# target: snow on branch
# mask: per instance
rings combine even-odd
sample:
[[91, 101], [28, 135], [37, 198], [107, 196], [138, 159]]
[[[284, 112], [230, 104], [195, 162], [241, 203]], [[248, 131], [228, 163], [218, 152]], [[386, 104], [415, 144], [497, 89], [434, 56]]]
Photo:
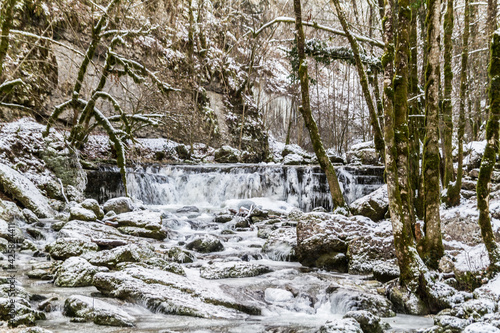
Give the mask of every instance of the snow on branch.
[[0, 87], [0, 94], [8, 94], [14, 87], [19, 85], [23, 85], [25, 83], [21, 80], [23, 79], [14, 79], [16, 80], [7, 81], [1, 84]]
[[[288, 17], [278, 17], [267, 23], [257, 30], [252, 30], [254, 29], [249, 28], [249, 33], [252, 33], [253, 37], [257, 37], [262, 31], [275, 24], [284, 23], [295, 24], [295, 19]], [[346, 36], [344, 31], [339, 30], [319, 24], [316, 22], [303, 21], [302, 24], [305, 26], [313, 27], [313, 28], [329, 32], [337, 35]], [[368, 43], [379, 48], [383, 49], [385, 45], [382, 41], [379, 41], [371, 38], [356, 34], [351, 33], [355, 39], [359, 41]]]

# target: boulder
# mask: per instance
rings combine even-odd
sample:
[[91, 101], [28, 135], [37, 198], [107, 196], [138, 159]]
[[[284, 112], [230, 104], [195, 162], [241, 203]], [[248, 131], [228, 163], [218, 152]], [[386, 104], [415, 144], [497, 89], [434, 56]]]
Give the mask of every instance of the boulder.
[[101, 251], [97, 253], [90, 253], [84, 257], [86, 258], [90, 264], [97, 266], [104, 266], [110, 268], [115, 268], [119, 263], [128, 262], [140, 262], [155, 256], [153, 249], [145, 244], [141, 246], [134, 244], [130, 244], [121, 246], [108, 250]]
[[46, 251], [48, 251], [52, 258], [59, 260], [64, 260], [71, 257], [75, 256], [79, 256], [86, 253], [91, 252], [95, 252], [99, 250], [99, 246], [92, 242], [84, 239], [78, 238], [64, 238], [60, 237], [56, 241], [46, 245]]
[[381, 282], [384, 283], [394, 279], [398, 278], [400, 274], [399, 268], [394, 261], [393, 263], [388, 262], [386, 263], [381, 263], [377, 265], [373, 266], [373, 275], [376, 280]]
[[33, 224], [39, 222], [39, 220], [37, 216], [29, 209], [26, 208], [22, 210], [22, 213], [25, 219], [28, 224]]
[[481, 298], [483, 299], [475, 299], [469, 300], [453, 308], [450, 314], [453, 316], [460, 318], [467, 319], [471, 318], [475, 320], [479, 319], [487, 314], [495, 313], [496, 309], [496, 303], [489, 299]]
[[85, 199], [84, 201], [80, 203], [81, 207], [82, 207], [91, 211], [96, 215], [98, 219], [102, 219], [104, 217], [104, 213], [102, 209], [100, 207], [98, 202], [94, 199]]
[[301, 156], [297, 154], [287, 154], [283, 159], [283, 164], [286, 165], [298, 165], [307, 164], [306, 161], [303, 156]]
[[369, 312], [364, 310], [357, 311], [350, 311], [345, 314], [343, 318], [353, 318], [359, 323], [363, 333], [383, 333], [382, 327], [380, 323], [380, 317], [376, 316]]
[[94, 277], [93, 284], [99, 291], [105, 295], [133, 301], [143, 304], [150, 309], [160, 313], [192, 316], [206, 318], [242, 319], [249, 316], [246, 314], [260, 315], [260, 309], [253, 305], [238, 301], [228, 296], [223, 295], [211, 285], [184, 277], [180, 275], [161, 270], [142, 267], [135, 264], [127, 264], [120, 271], [107, 273], [97, 273]]
[[69, 220], [91, 221], [96, 221], [97, 217], [95, 213], [91, 210], [84, 208], [80, 206], [75, 206], [70, 208], [70, 215]]
[[262, 249], [262, 253], [265, 253], [271, 260], [282, 261], [297, 261], [296, 251], [297, 241], [297, 237], [296, 228], [289, 228], [280, 228], [273, 230], [269, 230], [266, 235], [267, 239]]
[[10, 223], [2, 219], [0, 219], [0, 237], [6, 239], [6, 240], [11, 241], [15, 240], [16, 242], [20, 243], [25, 239], [24, 234], [21, 229], [17, 226], [15, 220]]
[[177, 213], [196, 213], [200, 212], [199, 208], [195, 206], [184, 206], [176, 210]]
[[56, 286], [65, 287], [79, 287], [88, 286], [92, 285], [92, 280], [94, 275], [98, 272], [108, 271], [108, 269], [101, 267], [97, 267], [92, 265], [86, 260], [80, 257], [72, 257], [67, 259], [66, 259], [57, 272], [55, 283]]
[[134, 210], [134, 206], [132, 201], [130, 198], [126, 197], [117, 197], [119, 198], [114, 198], [109, 200], [103, 205], [103, 209], [106, 214], [110, 211], [114, 211], [116, 214], [120, 214], [130, 212]]
[[144, 211], [135, 211], [119, 214], [106, 220], [114, 222], [118, 228], [118, 230], [124, 233], [135, 236], [159, 239], [164, 239], [167, 235], [166, 230], [162, 226], [162, 213], [158, 212]]
[[382, 220], [385, 216], [388, 210], [389, 201], [388, 200], [387, 185], [386, 185], [369, 194], [356, 200], [350, 204], [351, 213], [354, 215], [361, 215], [367, 217], [376, 222]]
[[378, 165], [380, 162], [380, 157], [378, 153], [375, 149], [373, 141], [365, 142], [358, 144], [352, 146], [349, 151], [346, 152], [346, 162], [349, 164], [353, 164], [374, 165]]
[[500, 333], [500, 329], [490, 324], [484, 323], [475, 323], [468, 325], [463, 331], [463, 333]]
[[217, 262], [208, 265], [202, 266], [200, 270], [200, 276], [206, 279], [213, 279], [236, 278], [251, 277], [261, 275], [273, 271], [268, 267], [264, 265], [253, 264], [246, 262], [227, 262], [221, 263]]
[[91, 222], [85, 222], [74, 220], [66, 223], [60, 230], [58, 236], [60, 238], [77, 238], [88, 242], [92, 242], [97, 244], [102, 243], [102, 244], [111, 243], [117, 241], [124, 243], [136, 242], [140, 240], [137, 238], [123, 234], [115, 228], [101, 223]]
[[[329, 288], [333, 291], [327, 295], [332, 305], [332, 312], [334, 313], [345, 314], [351, 311], [358, 311], [362, 310], [367, 311], [376, 316], [381, 317], [390, 317], [395, 316], [393, 309], [393, 304], [385, 297], [378, 294], [371, 293], [363, 289], [347, 288]], [[328, 288], [327, 293], [330, 291]]]
[[[3, 295], [0, 299], [0, 320], [10, 321], [10, 326], [15, 327], [23, 325], [28, 326], [34, 326], [36, 320], [45, 320], [46, 318], [45, 314], [42, 312], [31, 308], [31, 306], [27, 299], [22, 297], [15, 297], [11, 298]], [[10, 314], [11, 308], [11, 301], [14, 302], [14, 309], [15, 315], [13, 319]]]
[[18, 201], [26, 208], [31, 209], [39, 218], [46, 218], [53, 217], [54, 214], [47, 199], [29, 179], [10, 167], [0, 162], [0, 183], [4, 192], [14, 199]]
[[[315, 212], [306, 214], [302, 217], [297, 225], [297, 243], [296, 252], [299, 262], [306, 266], [324, 267], [332, 270], [336, 270], [345, 272], [346, 264], [338, 254], [346, 254], [348, 244], [342, 236], [333, 228], [331, 228], [331, 224], [335, 224], [338, 219], [348, 219], [341, 215], [332, 215], [324, 213], [317, 213]], [[334, 263], [339, 263], [338, 267], [334, 266]]]
[[343, 319], [336, 319], [331, 321], [327, 321], [319, 330], [317, 333], [364, 333], [361, 329], [360, 325], [355, 319], [351, 318], [345, 318]]
[[214, 158], [216, 162], [221, 163], [238, 163], [240, 159], [240, 153], [238, 150], [226, 145], [227, 146], [223, 146], [220, 148], [215, 150], [214, 154]]
[[178, 247], [171, 247], [165, 255], [168, 259], [178, 263], [191, 263], [195, 260], [195, 256], [193, 254]]
[[197, 238], [186, 245], [186, 249], [195, 251], [201, 253], [219, 252], [224, 250], [224, 247], [220, 240], [213, 236], [209, 235], [205, 235], [204, 237]]
[[135, 318], [125, 312], [118, 307], [99, 299], [78, 295], [73, 295], [66, 299], [64, 306], [64, 312], [65, 316], [82, 318], [87, 321], [91, 321], [98, 325], [116, 326], [125, 327], [130, 327], [134, 326]]
[[438, 315], [434, 317], [434, 324], [440, 327], [442, 331], [447, 331], [451, 333], [461, 333], [469, 323], [469, 321], [452, 316], [448, 315], [444, 315], [438, 314]]

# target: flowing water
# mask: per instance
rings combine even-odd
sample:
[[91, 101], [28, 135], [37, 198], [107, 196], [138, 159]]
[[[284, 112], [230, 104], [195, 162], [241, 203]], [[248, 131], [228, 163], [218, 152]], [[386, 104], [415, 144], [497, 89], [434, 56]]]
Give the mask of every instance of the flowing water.
[[[105, 298], [109, 302], [119, 306], [137, 319], [135, 328], [121, 328], [100, 326], [90, 323], [73, 323], [59, 311], [48, 313], [48, 320], [39, 322], [40, 326], [58, 332], [194, 332], [198, 333], [217, 332], [246, 333], [275, 332], [315, 332], [328, 320], [342, 317], [347, 311], [355, 309], [355, 302], [348, 291], [334, 292], [328, 291], [334, 286], [343, 290], [373, 291], [381, 284], [364, 277], [306, 268], [296, 262], [278, 261], [279, 255], [270, 255], [263, 252], [262, 248], [266, 240], [258, 237], [256, 227], [230, 234], [235, 230], [235, 221], [222, 224], [213, 222], [213, 215], [231, 208], [237, 209], [250, 203], [278, 213], [287, 213], [297, 206], [307, 211], [319, 206], [328, 206], [328, 193], [324, 187], [325, 182], [317, 168], [270, 166], [152, 166], [136, 169], [127, 175], [131, 195], [144, 203], [148, 209], [162, 211], [165, 217], [164, 224], [171, 229], [168, 239], [162, 242], [167, 247], [187, 243], [196, 236], [208, 234], [224, 239], [225, 251], [198, 255], [195, 262], [183, 265], [189, 279], [210, 286], [218, 287], [236, 300], [245, 300], [259, 298], [262, 305], [262, 315], [232, 320], [210, 319], [158, 314], [152, 312], [141, 305], [126, 303], [120, 300]], [[242, 260], [269, 266], [273, 271], [264, 275], [254, 277], [214, 280], [206, 280], [200, 277], [200, 267], [210, 262], [225, 262]], [[76, 294], [102, 298], [95, 287], [75, 288], [60, 288], [48, 281], [30, 280], [23, 276], [19, 282], [30, 292], [48, 297], [57, 296], [59, 300], [56, 304], [61, 309], [65, 297]], [[360, 175], [346, 167], [338, 170], [346, 197], [351, 201], [379, 186], [382, 181], [375, 181], [376, 176], [369, 174], [367, 184], [359, 184]], [[400, 332], [432, 326], [432, 318], [399, 315], [395, 317], [382, 319], [391, 325], [391, 331]], [[89, 191], [97, 195], [115, 196], [120, 190], [119, 184], [109, 183], [107, 188], [91, 185], [98, 175], [89, 178]], [[20, 271], [27, 271], [32, 263], [43, 259], [26, 256], [21, 259]], [[199, 208], [198, 212], [177, 212], [178, 208], [186, 205], [194, 205]], [[39, 246], [53, 239], [55, 235], [47, 229], [48, 241], [37, 241]], [[111, 169], [105, 179], [116, 179], [116, 170]], [[289, 249], [278, 249], [266, 253], [283, 253], [282, 260]]]

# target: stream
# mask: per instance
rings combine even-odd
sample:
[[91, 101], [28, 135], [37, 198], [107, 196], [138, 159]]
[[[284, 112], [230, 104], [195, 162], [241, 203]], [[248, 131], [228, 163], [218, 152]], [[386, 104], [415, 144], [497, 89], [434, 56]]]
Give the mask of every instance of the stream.
[[[224, 240], [224, 250], [219, 252], [197, 253], [195, 262], [182, 264], [188, 279], [214, 290], [220, 290], [239, 301], [258, 301], [262, 306], [262, 315], [251, 315], [243, 319], [210, 319], [155, 313], [146, 308], [145, 304], [127, 302], [117, 299], [104, 297], [95, 287], [64, 288], [55, 286], [52, 281], [30, 280], [25, 274], [33, 264], [48, 260], [23, 253], [18, 261], [19, 282], [28, 292], [49, 298], [54, 296], [58, 298], [54, 303], [56, 311], [48, 312], [46, 321], [38, 321], [38, 325], [54, 332], [194, 332], [198, 333], [219, 332], [316, 332], [328, 320], [342, 317], [346, 312], [357, 309], [356, 299], [349, 291], [374, 293], [383, 285], [367, 276], [343, 274], [305, 267], [297, 262], [285, 261], [292, 249], [280, 246], [273, 248], [269, 245], [264, 252], [266, 240], [258, 236], [259, 229], [266, 221], [256, 223], [247, 228], [237, 228], [238, 219], [223, 223], [214, 223], [214, 215], [225, 212], [229, 209], [240, 211], [250, 206], [269, 211], [276, 216], [285, 215], [298, 207], [307, 212], [318, 206], [328, 207], [327, 192], [321, 186], [321, 174], [313, 167], [253, 166], [228, 165], [224, 166], [159, 166], [140, 167], [129, 173], [128, 180], [131, 196], [143, 202], [142, 209], [162, 212], [163, 225], [169, 229], [169, 236], [163, 241], [149, 240], [154, 246], [166, 248], [183, 245], [199, 236], [211, 235]], [[136, 319], [134, 328], [124, 328], [72, 322], [61, 313], [65, 298], [73, 294], [105, 299], [109, 303], [116, 305]], [[223, 264], [230, 262], [248, 262], [268, 266], [272, 272], [252, 277], [207, 280], [200, 276], [200, 268], [208, 264]], [[101, 205], [107, 198], [120, 195], [120, 184], [115, 169], [107, 169], [89, 174], [87, 195], [97, 197]], [[356, 169], [342, 168], [340, 172], [344, 191], [350, 201], [381, 186], [382, 182], [373, 173], [364, 175], [351, 171]], [[405, 332], [432, 326], [434, 321], [430, 318], [398, 314], [394, 317], [383, 318], [382, 321], [390, 325], [389, 332]], [[49, 227], [56, 220], [44, 220], [46, 240], [35, 240], [35, 244], [41, 248], [56, 238], [56, 232]]]

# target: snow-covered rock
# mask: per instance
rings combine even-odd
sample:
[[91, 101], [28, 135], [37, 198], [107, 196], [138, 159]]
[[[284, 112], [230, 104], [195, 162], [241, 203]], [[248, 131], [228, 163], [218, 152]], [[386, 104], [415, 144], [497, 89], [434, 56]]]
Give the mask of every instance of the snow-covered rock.
[[77, 287], [88, 286], [92, 285], [92, 280], [94, 275], [98, 272], [104, 272], [109, 270], [104, 267], [97, 267], [92, 265], [86, 260], [80, 257], [71, 257], [66, 259], [57, 272], [55, 283], [56, 286], [67, 287]]
[[141, 211], [136, 211], [124, 213], [106, 219], [107, 221], [111, 221], [117, 224], [118, 229], [120, 232], [134, 236], [151, 238], [160, 239], [160, 240], [166, 238], [167, 234], [166, 230], [162, 226], [161, 212]]
[[99, 246], [91, 241], [86, 241], [85, 239], [77, 238], [72, 238], [66, 237], [64, 238], [59, 238], [54, 242], [51, 243], [46, 246], [46, 250], [47, 250], [53, 259], [63, 260], [75, 256], [90, 252], [95, 252], [99, 250]]
[[287, 154], [283, 159], [283, 164], [286, 165], [299, 165], [306, 164], [304, 157], [297, 154]]
[[64, 313], [66, 316], [83, 318], [84, 320], [91, 321], [98, 325], [102, 325], [126, 327], [130, 327], [134, 326], [135, 318], [131, 316], [117, 306], [111, 304], [102, 300], [94, 298], [78, 295], [73, 295], [66, 299], [64, 306]]
[[269, 230], [266, 236], [267, 239], [262, 249], [262, 253], [265, 253], [270, 259], [278, 261], [296, 261], [296, 253], [297, 237], [296, 228], [285, 227], [281, 227], [274, 230]]
[[[15, 327], [23, 325], [28, 326], [34, 326], [36, 320], [43, 320], [47, 318], [44, 313], [40, 311], [33, 309], [28, 300], [29, 294], [27, 298], [19, 297], [8, 297], [6, 296], [0, 297], [0, 320], [9, 321], [11, 327]], [[12, 301], [14, 305], [14, 318], [11, 317], [10, 313]], [[8, 328], [7, 331], [11, 331]]]
[[481, 141], [473, 141], [465, 145], [464, 146], [464, 166], [469, 170], [476, 169], [480, 167], [481, 160], [484, 153], [485, 148], [486, 144], [486, 140]]
[[386, 214], [388, 210], [389, 200], [388, 201], [387, 185], [384, 185], [372, 193], [358, 199], [350, 204], [351, 213], [354, 215], [361, 215], [369, 218], [376, 222], [382, 220]]
[[103, 209], [106, 214], [110, 211], [114, 211], [116, 214], [120, 214], [130, 212], [134, 210], [134, 206], [132, 201], [130, 198], [126, 197], [120, 197], [116, 198], [110, 199], [105, 203], [104, 202]]
[[380, 162], [380, 158], [378, 153], [375, 149], [373, 141], [368, 141], [370, 142], [365, 142], [351, 146], [349, 151], [346, 152], [346, 160], [348, 164], [378, 165]]
[[490, 324], [482, 323], [473, 323], [465, 328], [462, 333], [500, 333], [500, 329]]
[[282, 289], [274, 288], [267, 288], [264, 292], [264, 297], [265, 301], [272, 303], [276, 303], [285, 302], [291, 301], [294, 297], [294, 296], [290, 291]]
[[85, 255], [84, 258], [88, 260], [92, 265], [100, 266], [104, 266], [110, 268], [116, 267], [119, 263], [126, 262], [141, 262], [146, 260], [155, 256], [152, 247], [148, 246], [147, 243], [143, 243], [142, 246], [135, 244], [130, 244], [122, 246], [117, 247], [110, 250], [106, 250], [95, 253], [90, 253]]
[[380, 317], [376, 316], [369, 312], [365, 310], [360, 310], [356, 311], [350, 311], [345, 314], [343, 318], [353, 318], [359, 323], [361, 328], [364, 333], [383, 333], [382, 325], [381, 327], [380, 322]]
[[69, 220], [91, 221], [96, 221], [97, 217], [95, 213], [91, 210], [84, 208], [80, 206], [75, 206], [70, 208], [70, 215]]
[[90, 210], [95, 214], [98, 219], [102, 219], [104, 217], [104, 213], [102, 209], [101, 209], [97, 200], [93, 199], [86, 199], [80, 203], [81, 207]]
[[343, 319], [336, 319], [331, 321], [327, 321], [319, 330], [317, 333], [363, 333], [360, 325], [355, 319], [351, 318], [347, 318]]
[[38, 217], [45, 218], [53, 217], [54, 213], [49, 204], [47, 199], [33, 183], [27, 178], [17, 171], [6, 165], [7, 164], [0, 163], [0, 182], [5, 192], [14, 199], [20, 202], [23, 206], [32, 210]]
[[128, 264], [123, 267], [121, 271], [106, 273], [97, 273], [94, 277], [93, 284], [102, 293], [109, 296], [131, 300], [144, 304], [149, 308], [159, 313], [193, 316], [205, 318], [245, 318], [248, 314], [259, 315], [261, 310], [256, 305], [237, 301], [229, 296], [224, 296], [217, 285], [211, 283], [194, 281], [182, 276], [161, 270], [146, 268], [132, 264]]
[[261, 275], [272, 271], [270, 268], [264, 265], [254, 264], [246, 262], [226, 262], [222, 263], [218, 262], [214, 262], [214, 263], [207, 265], [202, 266], [200, 270], [200, 276], [206, 279], [213, 279], [236, 278], [251, 277]]
[[215, 150], [214, 155], [215, 161], [219, 163], [238, 163], [240, 160], [240, 151], [236, 149], [226, 145], [220, 148]]
[[165, 254], [165, 255], [168, 259], [178, 263], [191, 263], [195, 260], [195, 256], [193, 254], [178, 247], [171, 247]]
[[198, 237], [186, 245], [186, 249], [195, 251], [201, 253], [219, 252], [224, 250], [224, 247], [220, 240], [213, 236], [208, 234], [203, 236]]

